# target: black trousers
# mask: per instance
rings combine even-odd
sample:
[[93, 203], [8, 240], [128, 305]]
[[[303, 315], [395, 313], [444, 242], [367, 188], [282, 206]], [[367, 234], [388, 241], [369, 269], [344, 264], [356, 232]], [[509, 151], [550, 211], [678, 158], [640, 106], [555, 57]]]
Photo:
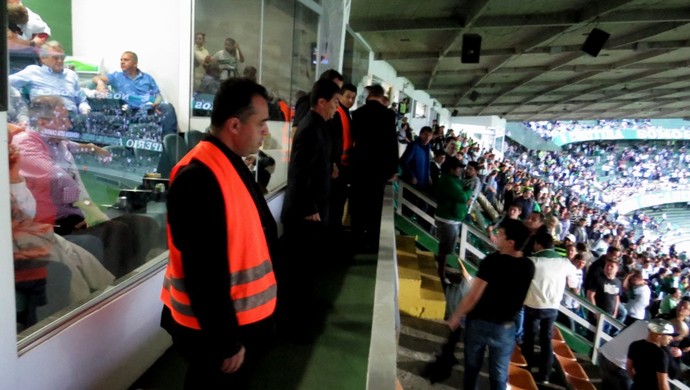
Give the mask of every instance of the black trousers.
[[358, 243], [363, 246], [378, 247], [383, 201], [384, 190], [386, 183], [385, 181], [368, 178], [357, 178], [356, 175], [353, 179], [351, 195], [351, 212], [352, 230]]
[[250, 325], [242, 326], [238, 329], [239, 338], [245, 349], [245, 355], [244, 362], [238, 371], [231, 374], [226, 374], [221, 371], [222, 361], [228, 357], [217, 356], [210, 353], [208, 345], [213, 345], [214, 341], [208, 338], [203, 332], [187, 328], [175, 323], [170, 317], [169, 310], [164, 308], [161, 324], [172, 337], [175, 350], [180, 354], [188, 365], [184, 385], [185, 390], [207, 389], [212, 390], [219, 389], [248, 389], [254, 371], [259, 360], [275, 341], [275, 326], [272, 317]]

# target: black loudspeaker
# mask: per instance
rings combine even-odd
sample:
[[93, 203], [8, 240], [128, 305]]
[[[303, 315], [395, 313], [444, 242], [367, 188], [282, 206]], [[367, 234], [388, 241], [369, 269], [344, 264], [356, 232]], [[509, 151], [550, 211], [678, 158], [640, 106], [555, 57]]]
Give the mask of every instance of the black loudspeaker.
[[610, 34], [604, 31], [597, 28], [594, 28], [590, 33], [587, 38], [583, 44], [581, 51], [582, 51], [596, 58], [603, 47], [610, 36]]
[[482, 37], [478, 34], [463, 34], [462, 40], [461, 63], [479, 63], [481, 46]]
[[455, 108], [452, 112], [451, 116], [458, 116], [459, 111], [456, 109]]
[[476, 101], [480, 96], [480, 94], [475, 90], [473, 90], [468, 96], [468, 97], [472, 102], [476, 102]]

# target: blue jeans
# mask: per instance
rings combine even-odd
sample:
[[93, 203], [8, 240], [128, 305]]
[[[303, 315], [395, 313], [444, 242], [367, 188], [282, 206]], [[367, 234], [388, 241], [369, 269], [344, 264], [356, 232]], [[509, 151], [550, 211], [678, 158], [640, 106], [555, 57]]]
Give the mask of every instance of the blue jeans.
[[[537, 309], [525, 306], [524, 337], [522, 348], [522, 352], [530, 365], [538, 367], [539, 370], [538, 381], [549, 380], [553, 363], [553, 348], [551, 343], [554, 323], [558, 315], [558, 309]], [[539, 344], [541, 349], [540, 358], [536, 361], [534, 351], [534, 342], [536, 334], [539, 334]]]
[[489, 348], [489, 366], [490, 386], [491, 390], [505, 390], [508, 378], [508, 368], [511, 355], [515, 347], [515, 336], [516, 328], [514, 320], [503, 323], [497, 323], [476, 319], [467, 318], [464, 343], [464, 375], [463, 390], [476, 390], [486, 348]]
[[517, 328], [516, 329], [516, 341], [519, 345], [523, 343], [524, 331], [524, 308], [523, 306], [517, 314], [515, 319]]

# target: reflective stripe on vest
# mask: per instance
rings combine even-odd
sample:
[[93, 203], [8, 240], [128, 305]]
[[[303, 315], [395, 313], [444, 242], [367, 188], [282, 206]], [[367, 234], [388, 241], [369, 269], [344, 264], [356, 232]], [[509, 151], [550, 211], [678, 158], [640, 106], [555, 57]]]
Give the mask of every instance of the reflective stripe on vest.
[[[174, 168], [170, 177], [171, 184], [180, 168], [187, 165], [193, 160], [198, 160], [212, 171], [220, 186], [225, 203], [227, 226], [227, 243], [243, 243], [243, 245], [228, 245], [227, 251], [228, 265], [230, 272], [230, 294], [239, 326], [257, 322], [271, 315], [275, 311], [277, 286], [261, 221], [252, 197], [235, 168], [220, 149], [210, 142], [202, 141], [185, 156]], [[193, 312], [185, 284], [181, 253], [174, 245], [168, 226], [168, 241], [170, 257], [160, 298], [170, 310], [175, 321], [184, 326], [195, 329], [201, 329], [198, 321]]]
[[349, 117], [345, 111], [342, 106], [338, 106], [338, 112], [340, 116], [342, 127], [343, 151], [341, 157], [341, 162], [343, 166], [348, 166], [352, 145], [353, 145], [350, 128], [350, 121]]

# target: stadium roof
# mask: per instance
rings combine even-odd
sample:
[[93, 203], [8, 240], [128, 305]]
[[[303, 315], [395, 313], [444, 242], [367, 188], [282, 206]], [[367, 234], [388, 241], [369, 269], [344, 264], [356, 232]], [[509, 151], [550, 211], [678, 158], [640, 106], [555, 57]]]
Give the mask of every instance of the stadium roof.
[[[407, 78], [417, 89], [424, 90], [450, 110], [462, 116], [497, 115], [513, 121], [566, 119], [690, 117], [690, 0], [429, 0], [423, 1], [381, 0], [352, 0], [350, 26], [362, 36], [375, 53], [375, 58], [389, 62], [401, 77]], [[461, 63], [463, 34], [479, 34], [482, 38], [479, 64]], [[598, 56], [594, 57], [581, 51], [582, 44], [595, 27], [610, 34]]]

